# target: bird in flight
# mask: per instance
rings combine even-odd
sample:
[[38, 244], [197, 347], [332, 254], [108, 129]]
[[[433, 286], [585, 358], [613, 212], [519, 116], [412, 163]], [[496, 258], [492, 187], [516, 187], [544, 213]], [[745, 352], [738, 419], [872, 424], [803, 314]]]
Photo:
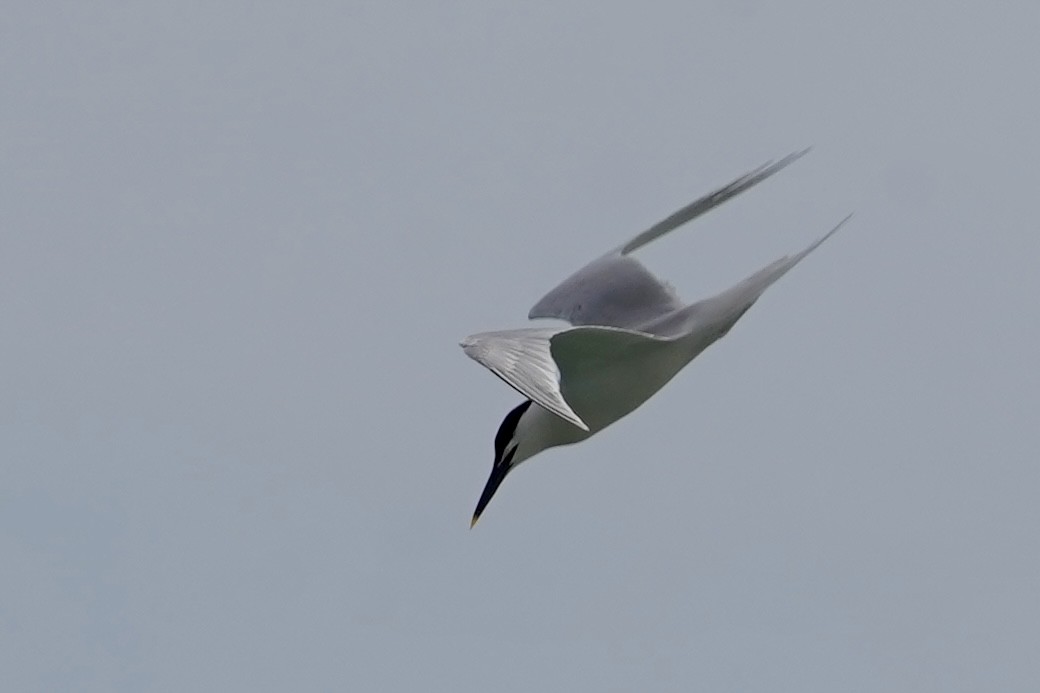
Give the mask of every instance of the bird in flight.
[[475, 509], [470, 526], [474, 526], [506, 476], [521, 463], [544, 450], [585, 440], [638, 408], [707, 347], [725, 335], [766, 289], [837, 231], [851, 215], [801, 252], [780, 258], [717, 295], [686, 305], [669, 285], [653, 275], [632, 253], [645, 245], [705, 213], [768, 178], [804, 155], [807, 149], [762, 166], [705, 195], [577, 271], [539, 300], [529, 312], [529, 319], [556, 318], [570, 324], [479, 333], [466, 338], [460, 343], [466, 354], [495, 374], [527, 398], [505, 416], [494, 439], [494, 458], [491, 472]]

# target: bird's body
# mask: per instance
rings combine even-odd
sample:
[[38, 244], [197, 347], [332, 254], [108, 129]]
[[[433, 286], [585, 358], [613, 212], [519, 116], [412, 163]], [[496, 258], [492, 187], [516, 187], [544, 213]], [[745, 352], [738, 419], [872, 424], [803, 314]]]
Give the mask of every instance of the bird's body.
[[556, 318], [568, 321], [572, 326], [526, 328], [477, 334], [461, 341], [465, 352], [530, 399], [506, 416], [496, 437], [493, 469], [473, 517], [474, 524], [505, 476], [515, 466], [543, 450], [584, 440], [637, 409], [707, 347], [726, 334], [767, 288], [837, 230], [845, 220], [805, 250], [793, 256], [781, 258], [716, 296], [686, 306], [670, 286], [660, 281], [629, 253], [763, 180], [805, 153], [801, 152], [751, 172], [686, 207], [616, 249], [586, 265], [542, 298], [530, 311], [529, 318]]

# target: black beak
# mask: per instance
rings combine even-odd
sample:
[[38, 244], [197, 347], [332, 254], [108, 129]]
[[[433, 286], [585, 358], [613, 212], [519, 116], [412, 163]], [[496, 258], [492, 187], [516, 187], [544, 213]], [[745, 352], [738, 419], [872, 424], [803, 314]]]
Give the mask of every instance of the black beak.
[[475, 510], [471, 522], [471, 529], [476, 523], [487, 505], [510, 470], [512, 466], [506, 461], [494, 464]]

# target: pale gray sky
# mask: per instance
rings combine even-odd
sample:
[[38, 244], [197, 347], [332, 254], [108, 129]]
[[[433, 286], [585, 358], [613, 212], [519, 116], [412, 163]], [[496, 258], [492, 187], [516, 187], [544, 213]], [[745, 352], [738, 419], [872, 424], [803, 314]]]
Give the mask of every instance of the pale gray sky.
[[[1040, 688], [1040, 368], [1037, 77], [1040, 8], [1033, 2], [710, 2], [688, 3], [144, 3], [8, 3], [1, 19], [0, 201], [0, 686], [6, 691], [633, 691], [1034, 691]], [[713, 214], [643, 251], [641, 258], [690, 300], [718, 289], [822, 234], [850, 210], [855, 221], [772, 289], [735, 329], [636, 413], [583, 445], [547, 452], [509, 477], [475, 531], [467, 523], [491, 464], [493, 432], [519, 397], [456, 347], [467, 333], [523, 325], [530, 304], [579, 265], [709, 189], [767, 160], [811, 144], [811, 155]]]

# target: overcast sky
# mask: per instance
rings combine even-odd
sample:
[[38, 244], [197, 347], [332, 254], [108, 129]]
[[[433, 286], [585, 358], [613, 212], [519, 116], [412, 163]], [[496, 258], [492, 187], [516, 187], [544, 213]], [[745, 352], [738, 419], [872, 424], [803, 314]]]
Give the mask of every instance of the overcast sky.
[[[0, 20], [0, 471], [0, 687], [7, 691], [1035, 691], [1040, 689], [1040, 226], [1038, 219], [1040, 8], [1034, 0], [990, 3], [709, 0], [665, 3], [8, 3]], [[546, 452], [510, 476], [473, 532], [467, 524], [491, 465], [493, 433], [519, 396], [464, 355], [456, 343], [471, 332], [525, 326], [528, 307], [569, 272], [706, 191], [768, 160], [812, 144], [814, 152], [759, 187], [641, 252], [640, 259], [692, 301], [815, 239], [852, 210], [855, 220], [768, 292], [741, 322], [637, 412], [584, 444]]]

